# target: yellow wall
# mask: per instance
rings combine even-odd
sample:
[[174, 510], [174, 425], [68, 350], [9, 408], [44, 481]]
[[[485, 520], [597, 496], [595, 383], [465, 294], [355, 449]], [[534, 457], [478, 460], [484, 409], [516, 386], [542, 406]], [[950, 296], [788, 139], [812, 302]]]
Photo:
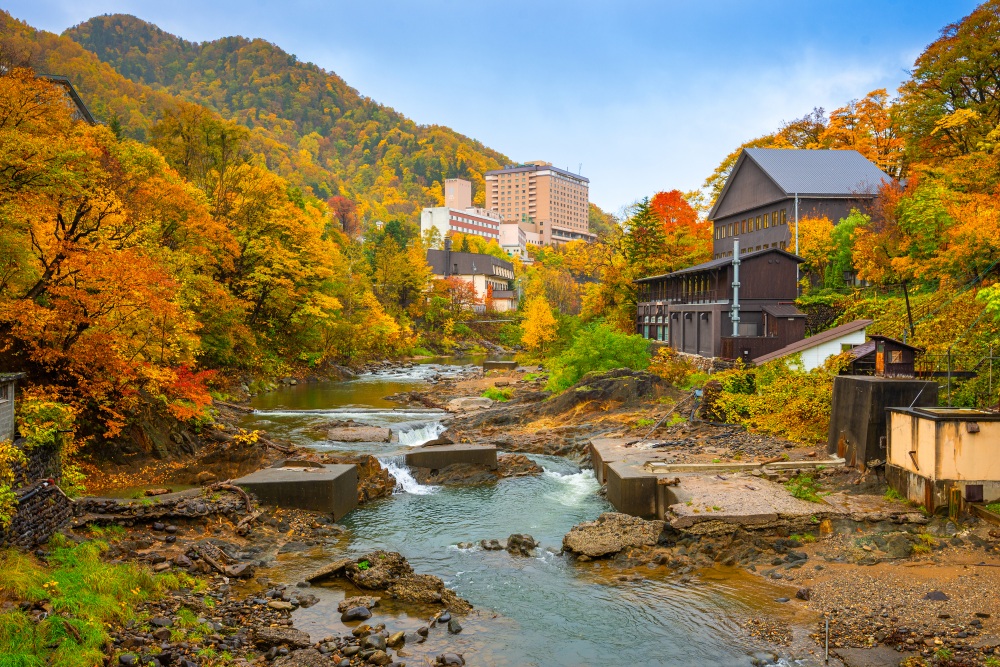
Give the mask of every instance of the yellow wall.
[[[968, 433], [965, 421], [944, 421], [938, 422], [912, 415], [892, 412], [890, 416], [889, 429], [890, 436], [888, 462], [911, 472], [915, 472], [932, 480], [956, 480], [979, 481], [1000, 480], [1000, 422], [976, 422], [981, 430], [977, 433]], [[909, 455], [909, 451], [916, 451], [916, 466]]]

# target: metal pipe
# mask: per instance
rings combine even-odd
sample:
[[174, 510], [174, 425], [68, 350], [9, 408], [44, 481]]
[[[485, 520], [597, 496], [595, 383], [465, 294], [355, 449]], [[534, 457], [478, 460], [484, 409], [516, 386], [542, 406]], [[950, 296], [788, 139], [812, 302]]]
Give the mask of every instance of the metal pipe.
[[824, 662], [828, 664], [829, 662], [829, 618], [828, 615], [825, 619], [825, 653]]
[[[795, 253], [797, 257], [799, 254], [799, 202], [798, 193], [795, 193], [794, 206], [795, 239]], [[796, 262], [796, 294], [799, 295], [800, 266], [798, 262]]]
[[731, 317], [733, 329], [733, 337], [739, 336], [740, 309], [739, 300], [739, 290], [740, 286], [739, 277], [740, 256], [739, 241], [738, 237], [734, 239], [733, 262], [733, 281], [732, 285], [733, 289], [733, 298], [731, 310]]

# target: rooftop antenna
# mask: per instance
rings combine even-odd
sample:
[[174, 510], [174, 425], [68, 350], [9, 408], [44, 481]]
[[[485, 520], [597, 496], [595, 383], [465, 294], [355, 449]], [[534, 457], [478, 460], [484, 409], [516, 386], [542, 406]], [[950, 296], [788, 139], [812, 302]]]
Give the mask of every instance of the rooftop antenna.
[[579, 163], [578, 170], [578, 175], [582, 175], [582, 163]]

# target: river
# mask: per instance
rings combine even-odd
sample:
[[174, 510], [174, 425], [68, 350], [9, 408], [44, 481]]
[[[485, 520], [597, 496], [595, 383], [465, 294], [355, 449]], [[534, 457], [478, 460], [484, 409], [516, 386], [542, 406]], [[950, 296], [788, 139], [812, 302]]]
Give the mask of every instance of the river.
[[[612, 509], [597, 493], [598, 485], [592, 473], [558, 457], [532, 457], [546, 470], [542, 476], [506, 479], [490, 487], [430, 487], [418, 485], [401, 464], [400, 452], [439, 433], [443, 412], [394, 408], [385, 395], [428, 387], [428, 381], [457, 372], [458, 367], [442, 364], [364, 377], [346, 382], [297, 385], [256, 397], [253, 406], [259, 410], [247, 423], [319, 450], [366, 451], [380, 457], [402, 481], [394, 496], [359, 507], [341, 522], [349, 529], [340, 547], [357, 556], [376, 548], [402, 552], [417, 572], [437, 575], [477, 609], [462, 621], [465, 630], [455, 637], [435, 628], [425, 645], [407, 645], [403, 652], [417, 665], [445, 650], [464, 653], [469, 665], [692, 665], [717, 666], [751, 665], [752, 651], [738, 631], [738, 619], [759, 614], [780, 592], [739, 572], [713, 572], [684, 581], [665, 567], [642, 567], [630, 573], [601, 562], [577, 563], [557, 554], [564, 534], [574, 525]], [[346, 633], [335, 606], [346, 595], [357, 594], [342, 583], [313, 587], [320, 603], [295, 612], [296, 626], [316, 637]], [[342, 418], [395, 429], [401, 442], [370, 444], [335, 443], [324, 440], [322, 424]], [[542, 545], [536, 557], [514, 557], [507, 553], [457, 547], [459, 543], [506, 537], [513, 533], [531, 533]], [[416, 630], [434, 610], [382, 601], [370, 623], [384, 621], [392, 629]], [[282, 554], [271, 576], [292, 584], [333, 554]]]

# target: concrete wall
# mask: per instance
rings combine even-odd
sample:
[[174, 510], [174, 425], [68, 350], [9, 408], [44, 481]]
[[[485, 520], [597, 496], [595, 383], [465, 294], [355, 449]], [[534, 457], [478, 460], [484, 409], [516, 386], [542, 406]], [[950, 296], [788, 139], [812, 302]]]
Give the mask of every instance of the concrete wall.
[[912, 404], [918, 407], [931, 407], [937, 405], [938, 385], [933, 382], [905, 379], [897, 379], [863, 376], [839, 376], [834, 380], [830, 427], [828, 434], [828, 452], [846, 459], [847, 465], [864, 469], [874, 460], [886, 460], [886, 452], [883, 439], [888, 434], [886, 412], [888, 407], [906, 407]]
[[[906, 470], [920, 474], [934, 480], [954, 480], [959, 481], [1000, 480], [1000, 421], [936, 421], [911, 414], [891, 412], [889, 427], [889, 462]], [[974, 433], [966, 426], [973, 422], [979, 430]]]
[[15, 437], [14, 397], [15, 393], [16, 382], [12, 381], [4, 381], [0, 380], [0, 441], [9, 440], [13, 441]]

